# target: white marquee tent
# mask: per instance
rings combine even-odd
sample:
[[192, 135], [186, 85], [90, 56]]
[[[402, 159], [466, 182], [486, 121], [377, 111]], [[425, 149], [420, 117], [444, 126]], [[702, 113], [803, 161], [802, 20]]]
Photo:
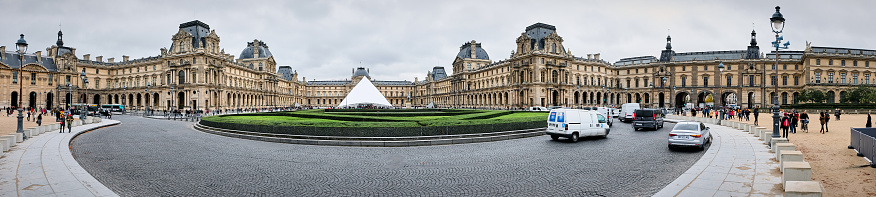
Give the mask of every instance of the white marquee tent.
[[339, 108], [348, 107], [355, 107], [359, 106], [368, 105], [382, 107], [393, 107], [388, 101], [382, 94], [372, 83], [367, 77], [363, 77], [363, 78], [350, 92], [338, 106]]

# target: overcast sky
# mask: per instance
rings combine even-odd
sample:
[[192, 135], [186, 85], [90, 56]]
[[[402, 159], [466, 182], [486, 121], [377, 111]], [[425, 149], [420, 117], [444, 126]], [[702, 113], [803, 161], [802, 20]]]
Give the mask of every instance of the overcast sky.
[[289, 65], [308, 80], [334, 80], [349, 79], [352, 68], [361, 66], [370, 68], [372, 78], [379, 80], [422, 80], [433, 66], [444, 66], [450, 74], [451, 64], [461, 45], [472, 40], [482, 43], [493, 61], [505, 60], [516, 47], [515, 40], [529, 25], [540, 22], [556, 26], [558, 34], [564, 38], [564, 44], [576, 57], [599, 52], [604, 60], [614, 62], [621, 58], [651, 55], [656, 57], [664, 47], [667, 33], [673, 37], [673, 49], [677, 52], [728, 50], [743, 50], [749, 44], [751, 28], [756, 29], [762, 52], [768, 50], [774, 35], [769, 28], [769, 18], [778, 4], [787, 21], [784, 35], [792, 50], [803, 50], [807, 40], [818, 46], [876, 49], [876, 41], [873, 37], [876, 1], [764, 1], [760, 0], [740, 1], [493, 1], [408, 1], [141, 1], [67, 1], [35, 0], [9, 1], [0, 1], [0, 10], [3, 26], [0, 30], [0, 44], [12, 51], [19, 34], [25, 34], [30, 47], [28, 52], [42, 51], [55, 43], [60, 22], [63, 28], [65, 45], [77, 48], [77, 57], [87, 54], [120, 60], [123, 55], [139, 58], [159, 55], [161, 47], [170, 48], [172, 34], [177, 33], [179, 24], [197, 19], [208, 24], [221, 38], [220, 46], [228, 53], [237, 57], [248, 42], [258, 38], [268, 45], [278, 65]]

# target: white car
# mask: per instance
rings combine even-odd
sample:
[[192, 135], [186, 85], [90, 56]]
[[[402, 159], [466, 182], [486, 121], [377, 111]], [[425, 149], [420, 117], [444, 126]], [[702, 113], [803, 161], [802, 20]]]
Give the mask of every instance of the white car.
[[705, 126], [702, 122], [687, 121], [683, 121], [676, 124], [672, 131], [669, 132], [668, 140], [668, 144], [669, 150], [679, 146], [692, 146], [702, 150], [705, 148], [705, 145], [711, 142], [710, 128]]
[[639, 103], [625, 103], [627, 104], [623, 104], [621, 110], [619, 118], [622, 122], [628, 122], [633, 120], [635, 110], [640, 109], [642, 109]]
[[579, 137], [594, 136], [599, 136], [606, 137], [610, 132], [610, 127], [607, 122], [607, 118], [600, 113], [594, 110], [564, 109], [554, 109], [550, 111], [547, 124], [546, 134], [550, 135], [553, 140], [557, 140], [560, 137], [568, 138], [571, 142], [577, 142]]
[[529, 111], [550, 111], [550, 110], [544, 107], [531, 107], [530, 106]]

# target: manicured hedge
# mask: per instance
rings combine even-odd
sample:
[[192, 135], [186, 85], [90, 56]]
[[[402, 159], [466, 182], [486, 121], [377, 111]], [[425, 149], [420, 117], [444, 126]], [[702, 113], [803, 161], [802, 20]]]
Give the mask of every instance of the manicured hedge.
[[838, 109], [836, 108], [843, 109], [876, 109], [876, 104], [871, 104], [849, 103], [807, 103], [803, 104], [799, 104], [781, 105], [782, 109], [790, 109], [794, 108], [799, 109]]
[[207, 126], [220, 128], [267, 133], [301, 135], [332, 136], [376, 137], [426, 136], [443, 135], [450, 135], [482, 133], [505, 131], [524, 129], [541, 128], [545, 126], [545, 121], [537, 121], [490, 124], [472, 125], [440, 126], [414, 127], [326, 127], [304, 126], [287, 126], [265, 125], [245, 124], [217, 122], [201, 119], [200, 124]]

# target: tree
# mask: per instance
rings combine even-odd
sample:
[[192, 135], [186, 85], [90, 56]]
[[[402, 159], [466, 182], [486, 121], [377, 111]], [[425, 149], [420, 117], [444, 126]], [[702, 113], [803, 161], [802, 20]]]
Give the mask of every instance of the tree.
[[872, 103], [876, 97], [876, 90], [870, 87], [861, 85], [854, 88], [849, 89], [848, 93], [842, 98], [840, 102], [847, 103]]
[[826, 99], [826, 95], [822, 91], [814, 89], [803, 89], [805, 90], [801, 91], [797, 98], [797, 102], [803, 103], [802, 102], [823, 103]]

